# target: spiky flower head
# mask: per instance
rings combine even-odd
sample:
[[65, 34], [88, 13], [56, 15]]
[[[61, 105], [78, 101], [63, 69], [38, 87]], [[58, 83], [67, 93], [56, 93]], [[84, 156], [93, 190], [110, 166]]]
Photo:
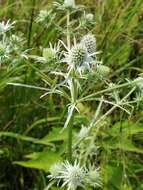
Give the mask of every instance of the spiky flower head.
[[87, 52], [85, 47], [80, 44], [77, 45], [72, 48], [69, 57], [70, 55], [70, 61], [73, 66], [78, 67], [83, 66], [87, 59]]
[[65, 168], [59, 173], [62, 174], [58, 177], [61, 178], [63, 180], [63, 184], [62, 187], [67, 187], [67, 190], [75, 190], [79, 187], [81, 187], [85, 189], [85, 186], [84, 181], [85, 183], [86, 170], [82, 167], [81, 167], [79, 163], [78, 164], [76, 160], [73, 165], [71, 164], [67, 161], [63, 164], [63, 168]]
[[101, 187], [102, 186], [100, 174], [99, 169], [93, 169], [89, 170], [89, 171], [87, 175], [86, 181], [90, 186], [95, 187]]
[[111, 70], [110, 69], [109, 67], [101, 64], [101, 66], [100, 64], [97, 68], [97, 72], [102, 76], [105, 77], [109, 75]]
[[55, 49], [49, 48], [44, 48], [43, 51], [43, 58], [44, 56], [45, 60], [50, 61], [55, 60], [57, 56], [55, 51], [53, 50]]
[[96, 50], [96, 40], [94, 36], [95, 35], [89, 34], [88, 34], [84, 36], [81, 41], [81, 44], [86, 47], [87, 51], [90, 55], [95, 54]]
[[10, 30], [14, 27], [15, 21], [11, 23], [10, 24], [10, 20], [6, 21], [8, 22], [1, 21], [3, 22], [0, 22], [0, 34], [2, 34]]

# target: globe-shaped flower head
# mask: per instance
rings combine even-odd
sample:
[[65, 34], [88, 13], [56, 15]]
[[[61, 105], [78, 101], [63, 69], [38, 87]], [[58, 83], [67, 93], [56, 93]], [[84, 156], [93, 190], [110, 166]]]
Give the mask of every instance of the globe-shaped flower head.
[[59, 178], [63, 179], [63, 183], [62, 187], [63, 187], [67, 186], [67, 190], [75, 190], [79, 187], [83, 187], [81, 188], [85, 189], [85, 184], [84, 182], [86, 174], [86, 170], [78, 164], [76, 160], [72, 166], [68, 161], [63, 164], [64, 168], [61, 172], [61, 176], [60, 174]]
[[68, 7], [75, 8], [75, 0], [65, 0], [64, 3], [65, 6]]
[[84, 36], [81, 41], [81, 44], [86, 47], [87, 51], [90, 55], [95, 54], [96, 50], [96, 41], [95, 37], [91, 34], [88, 34]]
[[70, 56], [70, 61], [73, 66], [78, 67], [83, 66], [86, 61], [87, 57], [87, 52], [85, 47], [79, 44], [75, 46], [71, 49]]

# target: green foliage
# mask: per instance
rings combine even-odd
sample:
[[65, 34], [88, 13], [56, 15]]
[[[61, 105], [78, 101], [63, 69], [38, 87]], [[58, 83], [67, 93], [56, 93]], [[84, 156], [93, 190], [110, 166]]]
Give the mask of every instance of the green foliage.
[[46, 172], [49, 171], [50, 168], [53, 163], [54, 165], [54, 163], [62, 161], [61, 157], [60, 156], [56, 151], [56, 153], [48, 150], [46, 151], [35, 153], [30, 154], [25, 156], [26, 157], [31, 159], [32, 160], [24, 161], [15, 161], [14, 164], [17, 164], [25, 167], [39, 169], [46, 171]]

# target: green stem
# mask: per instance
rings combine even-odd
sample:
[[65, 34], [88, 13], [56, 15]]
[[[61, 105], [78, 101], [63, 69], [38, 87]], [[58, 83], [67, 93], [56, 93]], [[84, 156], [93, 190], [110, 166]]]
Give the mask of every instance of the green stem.
[[32, 29], [34, 17], [35, 6], [36, 4], [36, 0], [32, 0], [32, 4], [31, 17], [29, 26], [28, 35], [28, 42], [27, 43], [29, 49], [31, 42]]
[[86, 101], [91, 98], [93, 98], [98, 95], [108, 92], [118, 89], [125, 87], [127, 87], [138, 83], [139, 81], [138, 82], [135, 80], [130, 82], [129, 82], [117, 85], [116, 85], [113, 87], [102, 90], [91, 94], [84, 97], [78, 100], [78, 104], [80, 102]]
[[74, 116], [72, 116], [71, 120], [68, 127], [68, 158], [69, 162], [73, 163], [72, 162], [72, 139], [73, 133], [72, 132], [73, 124], [73, 120]]
[[[74, 112], [69, 123], [68, 130], [68, 159], [71, 164], [72, 162], [72, 132], [73, 124], [74, 116]], [[68, 49], [70, 52], [70, 47], [71, 43], [70, 38], [70, 33], [69, 29], [70, 25], [70, 13], [71, 12], [67, 11], [67, 43]], [[72, 93], [71, 94], [71, 101], [73, 100]], [[74, 89], [71, 89], [71, 93], [72, 91]], [[72, 82], [73, 84], [73, 81]]]

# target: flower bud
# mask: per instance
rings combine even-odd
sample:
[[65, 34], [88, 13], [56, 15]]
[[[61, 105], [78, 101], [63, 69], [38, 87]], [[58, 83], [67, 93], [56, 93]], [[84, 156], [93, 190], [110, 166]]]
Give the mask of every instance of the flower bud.
[[44, 60], [51, 61], [56, 59], [56, 52], [51, 48], [44, 48], [43, 51], [43, 57], [46, 59]]
[[64, 3], [65, 7], [68, 7], [75, 8], [75, 0], [65, 0]]
[[94, 15], [90, 13], [85, 15], [85, 19], [89, 22], [92, 22], [94, 17]]
[[100, 75], [104, 77], [108, 76], [110, 72], [110, 68], [107, 66], [103, 65], [99, 65], [97, 69], [97, 71]]
[[96, 187], [100, 187], [101, 185], [100, 173], [99, 173], [98, 169], [94, 169], [96, 170], [90, 170], [88, 173], [87, 184], [88, 182], [91, 186]]

